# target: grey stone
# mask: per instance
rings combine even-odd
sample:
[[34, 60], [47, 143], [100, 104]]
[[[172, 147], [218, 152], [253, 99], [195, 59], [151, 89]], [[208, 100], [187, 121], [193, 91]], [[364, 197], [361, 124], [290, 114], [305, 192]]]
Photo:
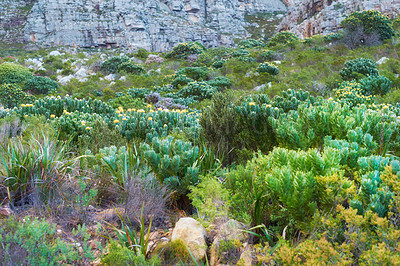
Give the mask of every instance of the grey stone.
[[250, 36], [246, 28], [250, 23], [246, 22], [245, 15], [264, 13], [285, 12], [287, 8], [281, 0], [206, 0], [167, 1], [163, 0], [74, 0], [1, 0], [0, 5], [0, 39], [11, 41], [31, 41], [38, 44], [55, 46], [60, 45], [88, 47], [113, 47], [142, 48], [155, 51], [167, 51], [180, 42], [193, 41], [200, 41], [208, 47], [222, 45], [234, 45], [233, 39], [240, 39]]

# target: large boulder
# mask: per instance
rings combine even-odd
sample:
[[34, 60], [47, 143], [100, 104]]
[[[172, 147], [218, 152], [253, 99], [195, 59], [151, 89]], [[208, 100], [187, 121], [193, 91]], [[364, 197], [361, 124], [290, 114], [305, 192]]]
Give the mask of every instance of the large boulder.
[[190, 252], [197, 261], [203, 260], [206, 255], [207, 248], [206, 241], [206, 237], [207, 233], [203, 226], [199, 222], [194, 219], [189, 217], [179, 219], [172, 233], [172, 241], [177, 240], [182, 240], [187, 247]]

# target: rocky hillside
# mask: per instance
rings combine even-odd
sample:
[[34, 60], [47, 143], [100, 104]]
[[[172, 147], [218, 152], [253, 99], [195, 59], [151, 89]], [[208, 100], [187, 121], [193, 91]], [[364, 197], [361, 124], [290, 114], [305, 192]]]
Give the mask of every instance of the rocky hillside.
[[81, 0], [74, 1], [64, 0], [1, 0], [0, 5], [0, 39], [11, 41], [30, 41], [50, 45], [74, 45], [83, 47], [104, 46], [142, 47], [149, 50], [160, 51], [166, 51], [179, 42], [186, 41], [202, 41], [206, 46], [231, 45], [235, 39], [250, 36], [248, 27], [256, 28], [261, 26], [253, 21], [247, 23], [246, 16], [282, 13], [287, 11], [286, 7], [281, 0], [186, 0], [182, 1], [168, 0]]
[[279, 26], [279, 30], [289, 30], [295, 33], [300, 37], [308, 37], [315, 34], [332, 32], [338, 29], [342, 20], [352, 12], [356, 11], [369, 10], [373, 9], [378, 10], [390, 17], [398, 17], [400, 10], [400, 0], [284, 0], [288, 7], [288, 12]]

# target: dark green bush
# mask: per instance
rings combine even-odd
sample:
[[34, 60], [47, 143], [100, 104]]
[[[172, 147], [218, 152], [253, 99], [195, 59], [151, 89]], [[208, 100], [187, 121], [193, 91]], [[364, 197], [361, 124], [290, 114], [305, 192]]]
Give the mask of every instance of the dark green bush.
[[370, 75], [365, 78], [360, 80], [360, 83], [362, 87], [367, 95], [380, 95], [382, 96], [389, 92], [391, 87], [392, 82], [387, 78], [385, 76], [377, 75]]
[[139, 48], [136, 53], [135, 56], [139, 58], [144, 60], [147, 59], [148, 55], [150, 54], [146, 49], [140, 48]]
[[32, 96], [27, 95], [21, 88], [21, 87], [15, 84], [3, 84], [1, 85], [0, 86], [0, 103], [5, 106], [4, 107], [8, 108], [12, 108], [18, 106], [23, 103], [29, 103], [33, 101], [33, 100]]
[[176, 78], [170, 83], [176, 88], [179, 88], [179, 86], [184, 86], [190, 83], [195, 81], [193, 79], [189, 77], [184, 74], [178, 74], [174, 77]]
[[238, 115], [235, 109], [237, 99], [235, 97], [232, 91], [228, 91], [223, 93], [216, 93], [212, 99], [211, 105], [203, 110], [202, 114], [200, 117], [200, 122], [203, 138], [214, 147], [219, 149], [223, 154], [227, 154], [226, 162], [232, 162], [236, 160], [238, 155], [235, 148], [242, 147], [242, 141], [240, 138], [240, 133], [242, 130]]
[[208, 81], [208, 84], [219, 89], [220, 90], [222, 90], [230, 88], [232, 85], [232, 83], [230, 79], [226, 77], [222, 76], [218, 76], [212, 80]]
[[200, 54], [206, 51], [206, 48], [199, 42], [188, 42], [186, 43], [181, 43], [174, 47], [172, 51], [166, 54], [166, 58], [185, 58], [189, 55], [196, 54]]
[[246, 57], [250, 56], [250, 52], [248, 50], [240, 48], [240, 49], [237, 50], [231, 53], [232, 57]]
[[217, 92], [216, 88], [208, 84], [207, 82], [202, 81], [200, 82], [192, 82], [187, 85], [181, 89], [178, 93], [180, 96], [185, 97], [190, 97], [194, 99], [195, 100], [200, 101], [206, 99], [211, 99], [211, 97]]
[[267, 50], [263, 52], [262, 51], [261, 56], [264, 61], [268, 60], [269, 61], [274, 60], [276, 57], [276, 52], [272, 50]]
[[366, 76], [374, 75], [378, 75], [377, 65], [376, 64], [373, 60], [364, 58], [356, 58], [358, 59], [350, 60], [345, 62], [345, 67], [340, 70], [340, 74], [343, 79], [346, 80], [354, 80], [352, 79], [358, 80], [365, 77]]
[[127, 94], [128, 94], [134, 98], [142, 98], [144, 99], [146, 95], [150, 93], [151, 91], [149, 89], [145, 88], [131, 88], [127, 90]]
[[129, 62], [130, 59], [126, 56], [115, 56], [108, 59], [104, 62], [101, 65], [101, 69], [104, 71], [111, 73], [116, 73], [119, 69], [121, 67], [122, 63]]
[[388, 39], [394, 36], [394, 31], [392, 25], [392, 23], [388, 17], [384, 15], [380, 12], [376, 10], [366, 10], [368, 11], [356, 12], [352, 13], [345, 19], [341, 22], [341, 26], [350, 34], [354, 33], [360, 28], [367, 34], [371, 34], [377, 32], [382, 40]]
[[36, 76], [35, 76], [24, 83], [24, 91], [29, 91], [36, 94], [47, 94], [56, 93], [58, 88], [59, 88], [59, 84], [51, 79], [46, 77]]
[[207, 79], [209, 71], [209, 69], [205, 67], [184, 67], [186, 68], [182, 68], [177, 71], [177, 75], [185, 75], [188, 77], [198, 81], [202, 81]]
[[277, 75], [279, 74], [279, 70], [277, 66], [273, 64], [268, 62], [265, 62], [258, 65], [257, 70], [259, 73], [267, 73], [271, 75]]
[[0, 84], [9, 83], [14, 83], [19, 84], [24, 82], [29, 79], [33, 76], [29, 69], [17, 64], [7, 62], [0, 65]]
[[129, 61], [125, 61], [121, 63], [118, 69], [118, 71], [123, 71], [127, 73], [131, 73], [132, 74], [137, 75], [141, 74], [145, 72], [145, 69], [140, 65], [135, 63], [130, 60]]
[[265, 43], [263, 41], [259, 40], [251, 39], [246, 39], [248, 40], [243, 40], [238, 43], [238, 47], [243, 48], [247, 48], [264, 47], [265, 45]]
[[286, 45], [298, 40], [298, 37], [293, 33], [286, 31], [281, 31], [283, 32], [279, 32], [269, 40], [268, 45], [269, 46], [275, 46], [279, 44]]

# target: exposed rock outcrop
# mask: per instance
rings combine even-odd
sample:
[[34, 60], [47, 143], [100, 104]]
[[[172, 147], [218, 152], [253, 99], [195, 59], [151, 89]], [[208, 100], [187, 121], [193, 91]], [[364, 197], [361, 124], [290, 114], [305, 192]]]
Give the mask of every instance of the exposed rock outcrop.
[[206, 237], [207, 233], [203, 226], [199, 222], [194, 219], [189, 217], [184, 217], [186, 218], [182, 218], [177, 222], [172, 234], [172, 241], [177, 240], [182, 240], [187, 247], [190, 251], [194, 258], [198, 261], [202, 260], [206, 255], [207, 248], [206, 241]]
[[300, 37], [308, 37], [316, 34], [334, 32], [340, 28], [341, 21], [352, 12], [357, 11], [369, 10], [373, 9], [378, 10], [390, 17], [397, 17], [400, 12], [400, 0], [285, 0], [285, 2], [288, 6], [288, 13], [282, 21], [278, 28], [281, 30], [288, 30], [295, 33]]
[[249, 35], [246, 27], [250, 25], [245, 19], [245, 15], [279, 12], [286, 12], [286, 6], [279, 0], [145, 0], [34, 0], [3, 0], [0, 4], [0, 22], [1, 26], [0, 35], [4, 40], [31, 41], [48, 45], [66, 45], [86, 47], [103, 46], [141, 47], [149, 50], [160, 51], [170, 50], [176, 44], [183, 41], [202, 41], [206, 46], [231, 45], [235, 38], [242, 38]]

